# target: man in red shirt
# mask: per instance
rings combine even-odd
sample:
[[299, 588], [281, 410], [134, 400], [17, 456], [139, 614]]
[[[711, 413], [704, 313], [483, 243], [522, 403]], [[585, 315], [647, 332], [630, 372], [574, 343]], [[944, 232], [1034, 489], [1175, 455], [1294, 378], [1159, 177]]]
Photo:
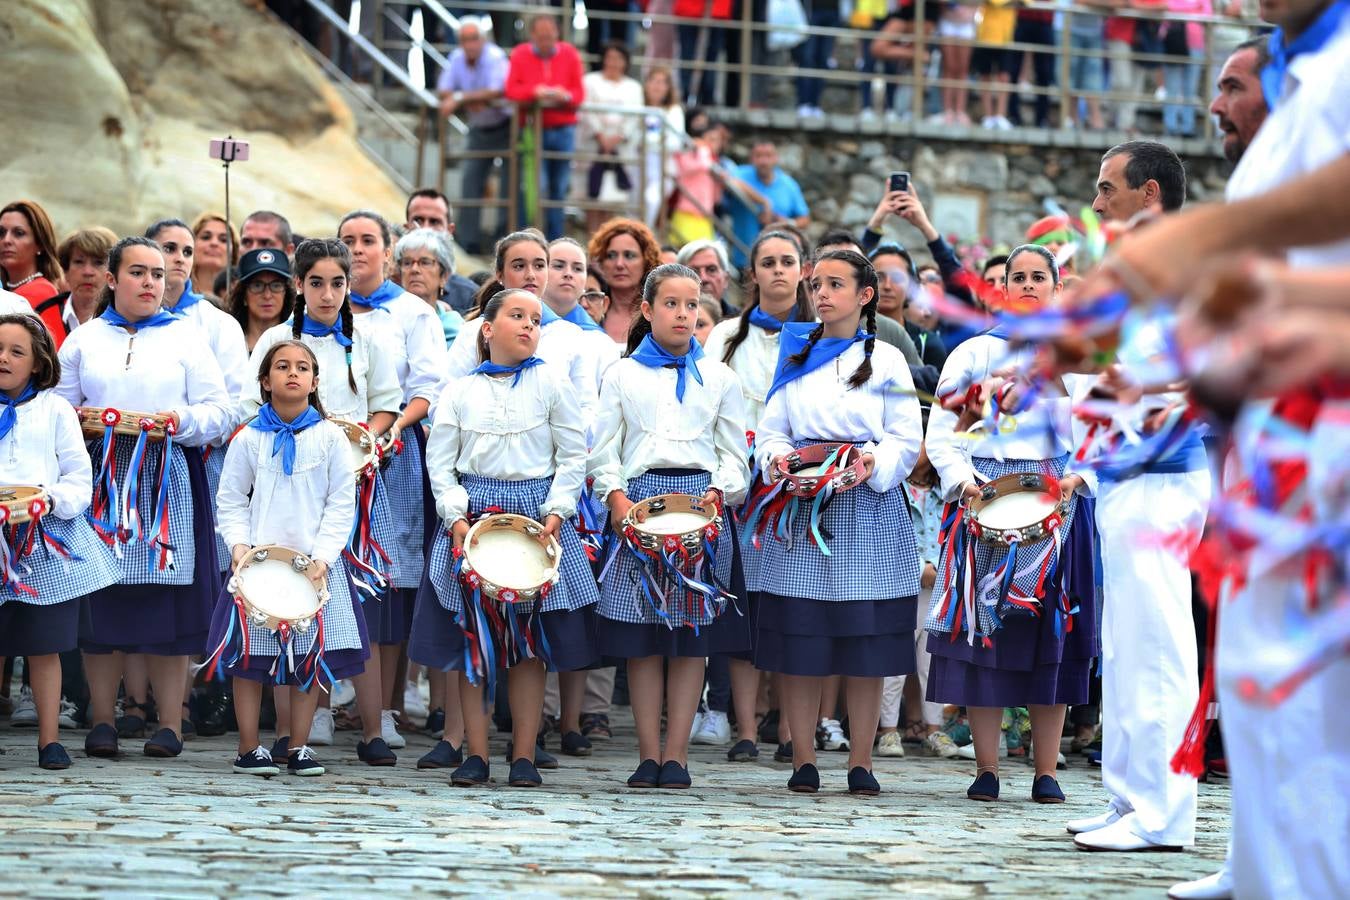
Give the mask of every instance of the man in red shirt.
[[[567, 197], [570, 181], [570, 154], [574, 153], [577, 109], [584, 98], [582, 63], [576, 49], [570, 44], [560, 41], [557, 21], [550, 15], [537, 15], [530, 23], [530, 43], [515, 46], [510, 56], [508, 74], [504, 90], [505, 96], [522, 107], [522, 125], [530, 124], [525, 107], [539, 106], [543, 118], [541, 146], [535, 150], [545, 155], [540, 163], [540, 201], [553, 201], [559, 205], [547, 207], [544, 216], [546, 234], [550, 240], [563, 236], [563, 209], [560, 203]], [[524, 203], [522, 191], [522, 220]]]

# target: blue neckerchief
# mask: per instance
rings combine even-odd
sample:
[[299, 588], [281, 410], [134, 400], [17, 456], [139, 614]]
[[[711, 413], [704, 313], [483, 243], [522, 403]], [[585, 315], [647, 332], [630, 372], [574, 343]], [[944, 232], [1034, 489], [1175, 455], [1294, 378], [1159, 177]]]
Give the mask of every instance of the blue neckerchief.
[[182, 315], [190, 308], [200, 301], [204, 299], [203, 294], [193, 291], [193, 281], [189, 278], [185, 283], [180, 297], [178, 301], [174, 306], [172, 311], [177, 314]]
[[1273, 110], [1280, 97], [1289, 64], [1298, 56], [1315, 53], [1321, 50], [1337, 31], [1343, 19], [1350, 10], [1350, 0], [1339, 0], [1327, 7], [1308, 29], [1286, 45], [1283, 28], [1277, 28], [1270, 36], [1268, 45], [1270, 60], [1260, 73], [1260, 81], [1268, 107]]
[[542, 309], [541, 316], [541, 328], [561, 319], [547, 304], [541, 300], [541, 305]]
[[0, 414], [0, 441], [8, 436], [17, 423], [17, 406], [33, 398], [38, 392], [33, 388], [31, 378], [17, 399], [11, 399], [7, 393], [0, 391], [0, 405], [3, 405], [3, 410]]
[[986, 331], [984, 334], [1005, 340], [1011, 340], [1012, 333], [1007, 323], [1001, 323]]
[[183, 317], [162, 307], [150, 316], [135, 322], [130, 321], [117, 312], [111, 303], [99, 317], [116, 326], [133, 327], [137, 330], [162, 326], [182, 319]]
[[340, 346], [347, 349], [352, 346], [352, 339], [346, 336], [342, 331], [341, 316], [330, 325], [326, 325], [302, 313], [302, 334], [318, 337], [332, 335]]
[[[749, 320], [751, 324], [770, 332], [777, 333], [781, 331], [785, 323], [767, 313], [757, 305], [749, 312]], [[796, 312], [794, 308], [788, 322], [796, 321]]]
[[696, 361], [704, 357], [704, 350], [695, 339], [691, 338], [689, 350], [682, 356], [673, 355], [661, 347], [649, 333], [630, 356], [647, 367], [658, 368], [670, 366], [676, 368], [676, 398], [682, 403], [686, 384], [686, 372], [692, 373], [695, 380], [702, 386], [703, 380]]
[[403, 294], [403, 289], [389, 280], [385, 280], [374, 292], [368, 296], [361, 295], [352, 289], [350, 296], [353, 303], [375, 309], [381, 309], [390, 301]]
[[584, 330], [590, 330], [599, 331], [603, 329], [594, 321], [582, 306], [578, 303], [565, 315], [559, 317], [574, 324]]
[[306, 410], [290, 423], [280, 420], [269, 401], [260, 407], [256, 418], [249, 423], [249, 427], [264, 432], [275, 432], [272, 453], [273, 457], [281, 451], [283, 471], [287, 475], [293, 474], [296, 451], [296, 434], [322, 421], [320, 414], [313, 406], [307, 406]]
[[482, 363], [469, 374], [477, 374], [481, 373], [491, 376], [514, 373], [511, 383], [511, 387], [515, 387], [519, 383], [522, 371], [544, 363], [539, 357], [531, 356], [515, 366], [503, 366], [487, 361]]
[[791, 362], [789, 358], [805, 348], [812, 330], [817, 327], [817, 323], [786, 323], [781, 332], [778, 362], [773, 381], [766, 399], [788, 383], [825, 365], [847, 351], [853, 344], [872, 336], [860, 329], [852, 338], [840, 338], [822, 337], [812, 348], [804, 363], [798, 364]]

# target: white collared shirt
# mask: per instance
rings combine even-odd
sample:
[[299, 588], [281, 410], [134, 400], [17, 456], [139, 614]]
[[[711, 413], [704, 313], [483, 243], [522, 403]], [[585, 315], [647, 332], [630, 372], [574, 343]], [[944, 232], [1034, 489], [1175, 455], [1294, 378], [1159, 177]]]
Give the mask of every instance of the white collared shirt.
[[232, 398], [238, 396], [248, 382], [256, 381], [256, 368], [251, 378], [247, 370], [249, 356], [242, 328], [234, 317], [220, 309], [204, 297], [181, 313], [188, 321], [194, 322], [203, 332], [220, 368], [227, 393]]
[[[777, 366], [781, 332], [775, 332], [751, 325], [744, 340], [737, 348], [729, 364], [738, 377], [746, 403], [746, 420], [750, 431], [758, 431], [758, 424], [763, 414], [767, 397]], [[727, 348], [742, 322], [739, 316], [725, 320], [714, 327], [705, 345], [705, 352], [710, 357], [721, 360]]]
[[92, 494], [92, 466], [78, 417], [71, 405], [51, 390], [44, 390], [16, 408], [17, 420], [15, 426], [0, 443], [0, 483], [14, 485], [39, 485], [48, 492], [52, 505], [52, 514], [63, 519], [71, 519], [81, 514], [90, 505]]
[[521, 370], [519, 382], [512, 386], [513, 376], [495, 377], [479, 373], [455, 379], [444, 390], [427, 446], [427, 469], [439, 514], [446, 523], [466, 515], [470, 498], [459, 482], [460, 475], [474, 475], [510, 481], [553, 477], [553, 485], [539, 513], [541, 519], [553, 513], [565, 519], [575, 514], [577, 500], [586, 476], [586, 442], [575, 391], [561, 379], [549, 363]]
[[[389, 353], [382, 344], [377, 344], [367, 331], [364, 322], [370, 317], [358, 317], [353, 321], [351, 376], [357, 386], [354, 392], [349, 382], [346, 351], [332, 334], [319, 336], [302, 334], [300, 340], [314, 352], [319, 364], [319, 398], [328, 416], [360, 423], [368, 423], [372, 412], [389, 412], [398, 416], [403, 396]], [[255, 377], [268, 350], [278, 342], [294, 339], [293, 324], [288, 320], [270, 328], [260, 336], [247, 365]], [[243, 420], [254, 416], [263, 401], [256, 378], [246, 385], [238, 398]]]
[[404, 290], [380, 308], [356, 315], [355, 321], [364, 324], [370, 332], [389, 352], [403, 395], [404, 405], [418, 396], [432, 404], [437, 399], [448, 375], [448, 362], [441, 323], [434, 310], [424, 301]]

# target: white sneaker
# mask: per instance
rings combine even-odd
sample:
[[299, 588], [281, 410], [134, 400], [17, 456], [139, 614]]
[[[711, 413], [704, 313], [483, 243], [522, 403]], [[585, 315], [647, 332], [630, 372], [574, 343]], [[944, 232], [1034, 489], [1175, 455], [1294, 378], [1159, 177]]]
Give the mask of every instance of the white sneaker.
[[382, 710], [381, 715], [381, 736], [391, 749], [401, 749], [406, 747], [406, 741], [397, 731], [395, 715], [394, 710]]
[[875, 754], [880, 757], [902, 758], [906, 755], [901, 738], [898, 732], [887, 732], [880, 735]]
[[1155, 100], [1160, 101], [1166, 100], [1168, 96], [1168, 92], [1164, 86], [1160, 86], [1155, 89], [1154, 96]]
[[1111, 825], [1076, 835], [1074, 842], [1076, 848], [1089, 851], [1124, 852], [1178, 852], [1185, 849], [1178, 845], [1167, 845], [1155, 842], [1134, 833], [1131, 828], [1129, 820], [1123, 819]]
[[1110, 825], [1122, 818], [1118, 812], [1112, 807], [1105, 812], [1096, 816], [1081, 818], [1069, 821], [1065, 829], [1071, 834], [1080, 834], [1100, 829]]
[[1221, 871], [1197, 880], [1175, 884], [1168, 891], [1167, 896], [1173, 900], [1228, 900], [1233, 897], [1233, 882], [1231, 871], [1226, 863]]
[[31, 687], [27, 686], [22, 686], [19, 697], [11, 713], [10, 722], [13, 727], [36, 727], [38, 723], [38, 715]]
[[317, 708], [313, 715], [308, 743], [318, 746], [327, 746], [333, 744], [334, 730], [334, 717], [331, 709]]
[[876, 121], [878, 117], [876, 111], [869, 107], [861, 110], [860, 115], [860, 120], [864, 122], [871, 122]]
[[831, 718], [822, 718], [817, 729], [817, 746], [818, 750], [837, 751], [850, 751], [849, 739], [844, 736], [840, 722]]
[[729, 722], [727, 715], [719, 711], [711, 710], [704, 714], [699, 728], [691, 737], [691, 743], [722, 746], [729, 742], [731, 734]]
[[811, 117], [813, 108], [809, 105], [803, 104], [797, 108], [797, 113], [799, 117]]
[[996, 116], [994, 119], [994, 127], [998, 130], [1010, 130], [1014, 127], [1010, 120], [1003, 116]]
[[350, 680], [343, 679], [334, 683], [332, 687], [331, 700], [332, 706], [336, 708], [345, 706], [355, 701], [356, 693], [354, 686]]
[[[976, 757], [974, 742], [960, 747], [957, 750], [956, 756], [963, 759], [974, 760]], [[999, 748], [998, 758], [1002, 759], [1007, 757], [1006, 742], [1000, 741]]]
[[78, 727], [78, 723], [76, 717], [78, 710], [77, 706], [68, 700], [63, 696], [60, 702], [60, 708], [58, 722], [60, 728], [74, 729]]
[[429, 712], [427, 701], [422, 695], [419, 683], [407, 682], [404, 693], [404, 711], [409, 717], [421, 719], [425, 718]]
[[705, 713], [701, 711], [696, 711], [691, 724], [690, 737], [691, 742], [693, 741], [694, 737], [701, 729]]
[[933, 756], [944, 758], [952, 758], [958, 755], [959, 749], [949, 735], [940, 730], [928, 734], [924, 739], [923, 746], [926, 752]]

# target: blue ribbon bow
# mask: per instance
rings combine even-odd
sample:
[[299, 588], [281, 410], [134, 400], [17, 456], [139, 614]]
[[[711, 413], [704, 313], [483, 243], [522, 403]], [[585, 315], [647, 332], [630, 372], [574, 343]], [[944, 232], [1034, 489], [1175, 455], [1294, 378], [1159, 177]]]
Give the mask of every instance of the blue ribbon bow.
[[353, 289], [350, 294], [352, 303], [375, 309], [380, 309], [403, 293], [403, 289], [389, 280], [385, 280], [377, 289], [368, 296], [360, 294]]
[[283, 421], [275, 412], [270, 402], [260, 407], [256, 418], [249, 423], [249, 427], [264, 432], [271, 432], [275, 434], [272, 452], [273, 457], [281, 452], [283, 470], [286, 475], [293, 475], [296, 452], [296, 434], [322, 421], [322, 417], [313, 406], [307, 406], [305, 411], [290, 422]]
[[302, 334], [318, 337], [332, 335], [339, 345], [345, 348], [350, 348], [353, 343], [352, 339], [346, 336], [343, 332], [340, 317], [328, 326], [302, 313]]
[[544, 361], [538, 357], [532, 356], [515, 366], [503, 366], [486, 360], [469, 374], [485, 374], [491, 376], [502, 375], [514, 373], [511, 383], [512, 389], [518, 384], [523, 371], [543, 363]]
[[676, 356], [660, 346], [649, 333], [630, 356], [643, 365], [653, 368], [672, 367], [676, 369], [676, 396], [678, 401], [682, 402], [686, 385], [686, 373], [690, 373], [701, 386], [704, 382], [696, 362], [705, 356], [702, 346], [691, 337], [689, 349], [684, 355]]
[[3, 405], [3, 411], [0, 411], [0, 441], [9, 435], [17, 423], [17, 406], [33, 398], [37, 393], [30, 379], [18, 397], [13, 399], [6, 393], [0, 391], [0, 405]]

